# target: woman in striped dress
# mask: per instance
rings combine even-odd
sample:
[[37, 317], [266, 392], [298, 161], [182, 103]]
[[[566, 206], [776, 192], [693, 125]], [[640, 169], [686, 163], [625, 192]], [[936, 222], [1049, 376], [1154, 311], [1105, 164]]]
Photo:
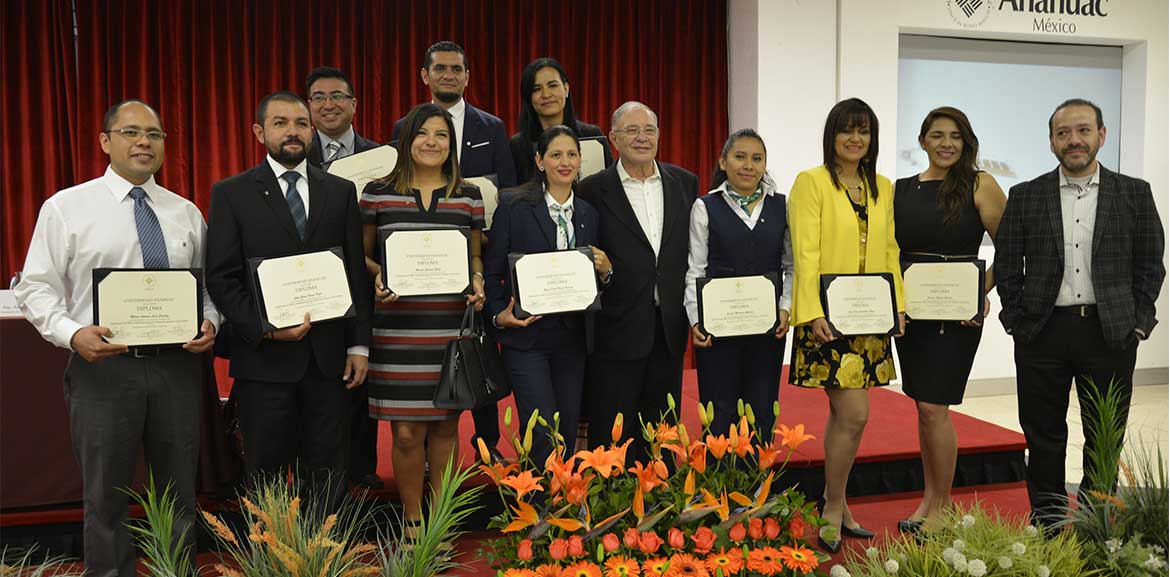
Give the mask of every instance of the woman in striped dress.
[[[458, 336], [462, 315], [469, 304], [482, 309], [484, 296], [481, 232], [484, 224], [484, 206], [478, 189], [461, 181], [452, 118], [443, 108], [429, 102], [413, 109], [405, 119], [398, 146], [398, 163], [389, 175], [364, 187], [361, 200], [367, 268], [374, 279], [376, 301], [368, 383], [371, 417], [391, 420], [393, 433], [392, 462], [403, 505], [407, 534], [415, 532], [421, 520], [421, 507], [424, 484], [424, 464], [429, 463], [433, 470], [441, 470], [457, 448], [459, 412], [434, 408], [433, 399], [447, 342]], [[458, 228], [470, 228], [474, 294], [399, 298], [383, 287], [378, 229]]]

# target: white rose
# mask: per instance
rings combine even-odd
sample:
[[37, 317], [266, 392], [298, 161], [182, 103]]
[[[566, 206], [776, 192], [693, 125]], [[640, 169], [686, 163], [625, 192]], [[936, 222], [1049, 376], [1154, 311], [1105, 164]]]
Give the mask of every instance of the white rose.
[[899, 564], [897, 560], [892, 559], [885, 561], [884, 567], [887, 573], [896, 574], [899, 569]]
[[970, 560], [967, 565], [967, 572], [973, 577], [984, 577], [987, 573], [987, 567], [984, 561], [977, 559]]
[[1039, 577], [1050, 577], [1050, 569], [1045, 565], [1041, 565], [1036, 568], [1036, 575]]
[[969, 528], [975, 525], [976, 521], [975, 517], [969, 514], [963, 516], [961, 520], [962, 524], [965, 528]]
[[965, 541], [959, 539], [955, 539], [952, 546], [957, 550], [961, 552], [965, 550], [966, 545]]
[[836, 565], [832, 567], [829, 573], [830, 577], [851, 577], [851, 575], [845, 567], [841, 565]]
[[879, 550], [875, 547], [868, 547], [865, 552], [868, 558], [872, 559], [876, 559], [879, 555]]
[[[1026, 552], [1027, 548], [1023, 543], [1019, 542], [1014, 542], [1011, 546], [1012, 553], [1018, 556], [1022, 555]], [[1034, 529], [1034, 527], [1029, 526], [1030, 528]]]
[[1001, 569], [1010, 569], [1013, 565], [1012, 559], [1006, 556], [1000, 556], [997, 560], [998, 564]]

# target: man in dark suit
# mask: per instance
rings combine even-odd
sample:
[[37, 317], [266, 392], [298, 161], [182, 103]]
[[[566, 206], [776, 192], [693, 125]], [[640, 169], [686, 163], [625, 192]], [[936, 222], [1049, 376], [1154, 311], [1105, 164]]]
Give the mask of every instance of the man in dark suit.
[[[306, 78], [306, 88], [309, 100], [310, 116], [315, 128], [308, 158], [310, 164], [327, 170], [333, 161], [378, 147], [377, 143], [364, 138], [357, 134], [352, 125], [357, 102], [351, 81], [343, 71], [333, 67], [323, 66], [314, 69]], [[385, 485], [377, 475], [377, 421], [369, 417], [367, 387], [353, 388], [350, 419], [348, 473], [350, 480], [366, 488], [382, 489]]]
[[[371, 333], [371, 295], [364, 260], [360, 220], [354, 185], [306, 163], [311, 131], [308, 106], [296, 94], [281, 91], [262, 99], [253, 132], [269, 153], [260, 165], [213, 185], [206, 263], [207, 287], [212, 299], [231, 322], [230, 362], [244, 441], [245, 460], [249, 473], [282, 479], [290, 466], [296, 466], [312, 483], [312, 492], [327, 508], [335, 510], [344, 494], [344, 448], [351, 390], [365, 382]], [[302, 325], [264, 332], [247, 260], [318, 252], [335, 247], [343, 249], [347, 279], [356, 314], [352, 317], [313, 324], [307, 313]]]
[[667, 410], [667, 393], [681, 403], [682, 364], [690, 328], [683, 303], [689, 239], [689, 214], [698, 193], [697, 176], [679, 167], [655, 161], [660, 133], [656, 114], [641, 102], [626, 102], [613, 113], [610, 137], [621, 158], [611, 167], [582, 181], [579, 195], [599, 211], [601, 233], [597, 245], [607, 253], [613, 265], [613, 278], [602, 297], [602, 308], [597, 317], [596, 337], [587, 399], [591, 399], [589, 443], [594, 447], [608, 442], [611, 423], [619, 411], [624, 417], [623, 438], [634, 438], [634, 445], [626, 457], [646, 461], [648, 448], [638, 430], [638, 413], [646, 422], [655, 421]]
[[[469, 80], [470, 66], [462, 46], [450, 41], [440, 41], [427, 48], [420, 73], [422, 81], [430, 90], [433, 103], [440, 105], [451, 114], [456, 134], [457, 150], [461, 175], [465, 178], [494, 175], [495, 184], [500, 189], [516, 186], [516, 177], [506, 129], [502, 120], [467, 103], [463, 97]], [[484, 439], [494, 459], [503, 460], [496, 447], [500, 439], [498, 410], [493, 403], [473, 410], [476, 436]], [[392, 139], [397, 142], [404, 118], [394, 123]]]
[[315, 128], [308, 156], [308, 163], [327, 170], [331, 162], [378, 147], [376, 142], [366, 139], [357, 134], [352, 124], [357, 105], [352, 84], [343, 71], [334, 67], [322, 66], [314, 69], [306, 78], [306, 86], [312, 123]]
[[1070, 382], [1076, 382], [1085, 439], [1082, 489], [1112, 490], [1095, 485], [1117, 473], [1096, 469], [1090, 457], [1098, 445], [1090, 424], [1096, 418], [1087, 411], [1088, 400], [1103, 393], [1112, 381], [1122, 394], [1121, 427], [1127, 418], [1138, 341], [1146, 339], [1156, 324], [1155, 305], [1165, 274], [1163, 262], [1164, 235], [1149, 183], [1104, 169], [1095, 157], [1106, 136], [1100, 109], [1091, 102], [1075, 98], [1060, 104], [1049, 120], [1051, 149], [1061, 164], [1055, 171], [1012, 187], [998, 233], [994, 273], [1002, 303], [1001, 322], [1014, 339], [1020, 421], [1028, 444], [1027, 482], [1033, 515], [1038, 523], [1051, 526], [1060, 520], [1065, 502], [1065, 459]]

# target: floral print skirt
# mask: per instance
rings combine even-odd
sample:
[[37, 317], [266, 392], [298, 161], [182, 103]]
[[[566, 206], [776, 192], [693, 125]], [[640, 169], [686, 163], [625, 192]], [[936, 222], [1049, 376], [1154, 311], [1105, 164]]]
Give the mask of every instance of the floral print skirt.
[[816, 340], [810, 325], [806, 324], [794, 328], [790, 382], [794, 385], [807, 388], [860, 389], [886, 385], [897, 376], [893, 359], [891, 343], [889, 336], [859, 336], [838, 338], [821, 346]]

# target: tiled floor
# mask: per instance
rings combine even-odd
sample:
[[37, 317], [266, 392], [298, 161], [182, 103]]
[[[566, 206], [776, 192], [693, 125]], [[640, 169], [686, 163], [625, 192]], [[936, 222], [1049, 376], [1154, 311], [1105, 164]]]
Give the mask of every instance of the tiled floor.
[[[1165, 463], [1170, 454], [1167, 448], [1170, 413], [1168, 406], [1168, 393], [1170, 389], [1167, 385], [1148, 385], [1135, 387], [1130, 412], [1126, 441], [1126, 451], [1143, 451], [1155, 459], [1160, 447]], [[1015, 395], [966, 398], [956, 411], [1017, 431], [1021, 431], [1018, 420], [1017, 399]], [[1082, 476], [1082, 450], [1084, 438], [1081, 426], [1079, 407], [1075, 393], [1070, 393], [1069, 426], [1069, 443], [1066, 462], [1066, 482], [1078, 483]]]

